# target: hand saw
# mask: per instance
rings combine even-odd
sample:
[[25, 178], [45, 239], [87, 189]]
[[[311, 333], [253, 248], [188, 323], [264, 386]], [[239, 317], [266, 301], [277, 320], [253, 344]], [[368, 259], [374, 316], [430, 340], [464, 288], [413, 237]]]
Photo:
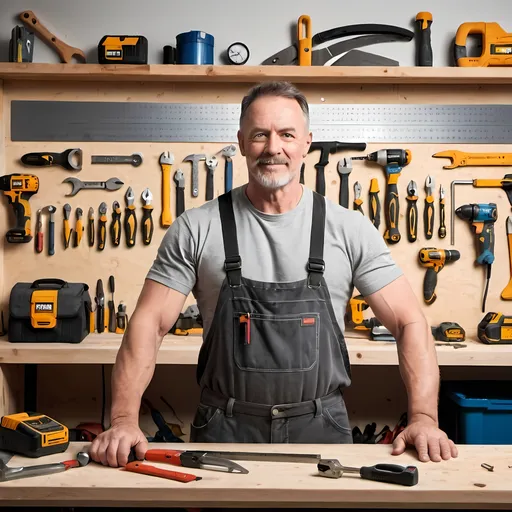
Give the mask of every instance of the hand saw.
[[[312, 37], [312, 46], [311, 57], [312, 65], [323, 65], [332, 58], [355, 48], [368, 45], [386, 42], [405, 41], [411, 41], [414, 36], [413, 32], [399, 27], [379, 24], [360, 24], [340, 27], [319, 33]], [[297, 43], [290, 46], [276, 53], [263, 61], [261, 65], [297, 65], [299, 61], [299, 52]], [[352, 36], [364, 36], [362, 37], [343, 41], [321, 49], [315, 49], [314, 47], [335, 39], [345, 38]]]
[[[459, 26], [455, 37], [454, 54], [457, 66], [464, 67], [512, 66], [512, 33], [507, 33], [502, 29], [498, 23], [472, 22], [467, 22]], [[481, 35], [482, 43], [482, 52], [480, 56], [472, 57], [467, 56], [466, 44], [467, 36], [474, 34]]]

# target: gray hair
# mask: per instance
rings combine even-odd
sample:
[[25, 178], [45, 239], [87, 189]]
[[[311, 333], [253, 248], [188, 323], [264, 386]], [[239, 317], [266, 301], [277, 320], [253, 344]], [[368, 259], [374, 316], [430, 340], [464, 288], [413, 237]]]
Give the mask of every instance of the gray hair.
[[294, 85], [289, 82], [283, 81], [273, 81], [259, 84], [251, 88], [248, 93], [243, 99], [241, 104], [240, 127], [242, 124], [243, 120], [250, 105], [257, 99], [264, 96], [274, 96], [287, 98], [296, 100], [304, 114], [307, 126], [309, 129], [309, 107], [306, 98]]

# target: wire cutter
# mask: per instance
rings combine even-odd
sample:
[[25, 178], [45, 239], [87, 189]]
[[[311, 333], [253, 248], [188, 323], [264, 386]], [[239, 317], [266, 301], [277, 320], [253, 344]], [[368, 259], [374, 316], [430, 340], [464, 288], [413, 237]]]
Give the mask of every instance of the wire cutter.
[[[171, 464], [177, 466], [234, 473], [246, 474], [250, 471], [240, 465], [228, 459], [211, 455], [206, 451], [185, 451], [161, 449], [150, 449], [145, 454], [145, 460], [153, 462], [158, 462]], [[128, 460], [129, 463], [136, 461], [135, 451], [132, 448]]]

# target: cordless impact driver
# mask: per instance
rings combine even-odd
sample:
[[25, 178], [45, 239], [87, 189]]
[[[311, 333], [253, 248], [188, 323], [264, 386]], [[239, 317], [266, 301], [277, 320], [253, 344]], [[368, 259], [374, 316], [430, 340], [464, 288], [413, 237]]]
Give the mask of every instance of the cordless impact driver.
[[31, 221], [31, 211], [29, 203], [29, 198], [39, 190], [39, 180], [37, 176], [26, 174], [12, 174], [8, 175], [0, 176], [0, 190], [8, 199], [9, 204], [11, 204], [14, 210], [16, 221], [15, 227], [9, 230], [6, 234], [7, 241], [11, 243], [27, 243], [32, 240]]
[[446, 250], [434, 248], [422, 248], [419, 252], [419, 260], [421, 265], [427, 268], [424, 280], [423, 289], [423, 294], [425, 303], [431, 305], [437, 298], [435, 291], [437, 283], [437, 275], [444, 267], [445, 263], [459, 260], [460, 256], [460, 252], [456, 250]]
[[352, 160], [366, 160], [374, 162], [383, 167], [386, 173], [387, 181], [385, 200], [385, 209], [386, 229], [384, 235], [385, 240], [389, 243], [394, 244], [399, 242], [401, 238], [398, 225], [399, 219], [399, 199], [397, 183], [403, 167], [407, 165], [411, 162], [411, 151], [400, 149], [383, 149], [361, 157], [352, 157]]
[[494, 230], [494, 224], [497, 219], [497, 208], [495, 203], [485, 203], [483, 204], [469, 204], [463, 205], [456, 209], [455, 213], [461, 219], [471, 223], [473, 230], [477, 237], [478, 247], [478, 256], [475, 263], [487, 266], [487, 278], [482, 305], [482, 312], [485, 312], [485, 306], [491, 274], [491, 266], [495, 259], [494, 252], [494, 243], [495, 239]]

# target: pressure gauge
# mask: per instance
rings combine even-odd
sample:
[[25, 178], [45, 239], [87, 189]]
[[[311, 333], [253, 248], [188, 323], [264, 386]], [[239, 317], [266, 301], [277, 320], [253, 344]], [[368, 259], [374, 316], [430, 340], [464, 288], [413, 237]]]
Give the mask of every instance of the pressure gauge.
[[245, 64], [248, 60], [250, 55], [249, 48], [244, 43], [240, 42], [235, 42], [230, 45], [227, 50], [227, 57], [230, 63], [236, 65], [241, 65]]

